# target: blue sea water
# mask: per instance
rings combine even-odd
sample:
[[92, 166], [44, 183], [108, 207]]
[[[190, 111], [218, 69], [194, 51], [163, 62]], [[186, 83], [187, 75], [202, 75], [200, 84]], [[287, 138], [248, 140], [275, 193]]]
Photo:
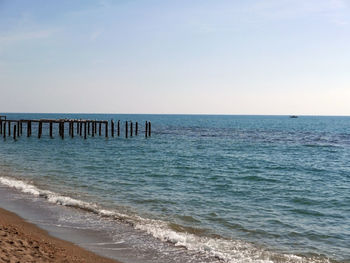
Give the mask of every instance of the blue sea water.
[[[131, 225], [135, 231], [188, 251], [194, 262], [221, 262], [350, 262], [350, 117], [321, 117], [303, 116], [293, 119], [286, 116], [228, 116], [182, 115], [47, 114], [46, 114], [7, 114], [8, 119], [72, 118], [131, 121], [140, 122], [140, 134], [131, 138], [95, 136], [85, 140], [77, 135], [73, 138], [60, 139], [56, 133], [54, 139], [50, 139], [48, 129], [45, 125], [42, 138], [38, 140], [35, 126], [32, 137], [27, 138], [25, 124], [23, 135], [16, 142], [12, 138], [0, 139], [0, 183], [24, 192], [29, 196], [39, 196], [52, 203], [78, 208], [100, 216], [110, 223]], [[143, 132], [145, 120], [152, 122], [152, 137], [146, 139]]]

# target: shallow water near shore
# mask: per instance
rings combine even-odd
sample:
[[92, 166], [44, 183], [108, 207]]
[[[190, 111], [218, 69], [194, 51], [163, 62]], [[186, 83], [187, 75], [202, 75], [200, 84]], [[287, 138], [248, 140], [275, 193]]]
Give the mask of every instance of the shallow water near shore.
[[286, 116], [227, 116], [129, 115], [9, 114], [7, 118], [79, 118], [115, 120], [152, 121], [152, 138], [145, 139], [143, 133], [130, 139], [96, 137], [85, 140], [78, 136], [61, 140], [56, 134], [54, 139], [49, 138], [46, 125], [40, 140], [36, 137], [36, 129], [30, 139], [24, 136], [15, 141], [10, 138], [0, 140], [0, 184], [4, 187], [20, 193], [22, 201], [41, 208], [38, 213], [58, 215], [47, 220], [47, 225], [61, 225], [74, 229], [84, 229], [85, 233], [98, 229], [93, 235], [99, 236], [95, 246], [104, 243], [100, 249], [125, 262], [350, 262], [350, 117], [300, 117], [292, 120]]

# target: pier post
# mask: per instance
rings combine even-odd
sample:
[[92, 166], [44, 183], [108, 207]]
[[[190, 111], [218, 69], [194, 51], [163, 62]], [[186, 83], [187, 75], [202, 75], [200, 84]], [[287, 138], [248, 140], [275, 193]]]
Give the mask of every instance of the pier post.
[[14, 130], [13, 137], [16, 142], [17, 128], [16, 123], [14, 126]]
[[92, 127], [91, 127], [92, 129], [91, 134], [93, 138], [95, 135], [95, 121], [92, 122]]
[[23, 132], [22, 127], [22, 121], [19, 121], [19, 128], [20, 136], [22, 136], [22, 130]]
[[80, 119], [79, 124], [79, 135], [82, 136], [82, 122]]
[[145, 136], [147, 139], [148, 133], [148, 123], [146, 120], [145, 125]]
[[136, 122], [135, 125], [135, 136], [138, 136], [138, 122]]
[[84, 125], [84, 139], [87, 139], [87, 123], [85, 120]]
[[39, 121], [38, 128], [38, 137], [40, 140], [42, 133], [42, 123], [43, 122]]
[[88, 130], [88, 135], [90, 135], [90, 121], [87, 122]]
[[53, 130], [52, 132], [53, 128], [53, 124], [51, 120], [49, 123], [49, 132], [50, 138], [53, 138]]
[[11, 121], [8, 121], [8, 136], [11, 136]]
[[64, 129], [65, 123], [63, 120], [61, 123], [61, 130], [62, 134], [61, 135], [62, 139], [64, 139]]
[[130, 137], [134, 136], [133, 135], [133, 123], [131, 120], [130, 125]]
[[17, 128], [16, 126], [17, 137], [21, 136], [20, 135], [20, 131], [19, 126], [20, 121], [17, 121]]
[[117, 127], [117, 135], [119, 138], [120, 134], [120, 120], [118, 120]]
[[107, 139], [108, 135], [108, 121], [106, 121], [105, 124], [105, 136]]
[[6, 120], [4, 121], [3, 132], [3, 138], [6, 138]]
[[126, 121], [125, 124], [125, 137], [128, 138], [128, 121]]
[[111, 123], [111, 136], [114, 137], [114, 122], [112, 118]]
[[0, 119], [0, 136], [2, 133], [3, 122], [2, 119]]
[[31, 136], [30, 135], [29, 121], [27, 121], [27, 137]]
[[99, 121], [99, 136], [101, 136], [101, 121]]
[[74, 123], [75, 122], [71, 121], [71, 138], [74, 138]]
[[148, 136], [151, 137], [151, 122], [148, 122], [148, 127], [149, 125], [148, 130]]

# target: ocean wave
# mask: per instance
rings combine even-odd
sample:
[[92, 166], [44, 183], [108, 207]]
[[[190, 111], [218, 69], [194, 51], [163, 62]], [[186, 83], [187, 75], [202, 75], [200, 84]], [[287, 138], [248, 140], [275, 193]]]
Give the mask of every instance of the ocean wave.
[[216, 258], [220, 261], [230, 263], [309, 263], [328, 263], [332, 261], [324, 257], [317, 256], [309, 257], [273, 252], [244, 241], [228, 239], [221, 237], [210, 237], [197, 235], [186, 231], [176, 231], [171, 223], [160, 220], [143, 218], [137, 215], [128, 215], [111, 210], [105, 209], [96, 204], [76, 199], [50, 191], [41, 189], [30, 183], [21, 180], [0, 176], [0, 183], [4, 185], [22, 192], [46, 199], [50, 203], [81, 209], [105, 217], [123, 222], [132, 226], [137, 230], [145, 232], [162, 241], [171, 243], [178, 247], [182, 247], [194, 252], [203, 253], [210, 257]]

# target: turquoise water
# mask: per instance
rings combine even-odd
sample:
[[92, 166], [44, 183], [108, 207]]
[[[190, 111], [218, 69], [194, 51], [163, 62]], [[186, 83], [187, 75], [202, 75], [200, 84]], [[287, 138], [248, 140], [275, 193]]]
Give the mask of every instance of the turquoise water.
[[[8, 119], [33, 118], [75, 118], [127, 120], [140, 121], [142, 131], [145, 119], [152, 122], [152, 138], [145, 139], [144, 134], [129, 139], [96, 137], [85, 140], [79, 137], [59, 139], [57, 133], [54, 139], [50, 139], [45, 124], [42, 139], [37, 139], [35, 126], [32, 137], [27, 138], [25, 124], [22, 138], [16, 141], [10, 138], [0, 140], [0, 164], [3, 169], [0, 182], [31, 194], [39, 194], [51, 202], [81, 208], [116, 220], [116, 224], [131, 224], [137, 230], [163, 241], [228, 262], [330, 262], [350, 262], [350, 117], [300, 117], [294, 120], [286, 116], [216, 116], [156, 115], [8, 114]], [[17, 183], [24, 182], [24, 186]]]

